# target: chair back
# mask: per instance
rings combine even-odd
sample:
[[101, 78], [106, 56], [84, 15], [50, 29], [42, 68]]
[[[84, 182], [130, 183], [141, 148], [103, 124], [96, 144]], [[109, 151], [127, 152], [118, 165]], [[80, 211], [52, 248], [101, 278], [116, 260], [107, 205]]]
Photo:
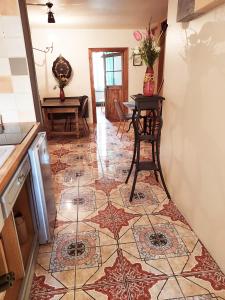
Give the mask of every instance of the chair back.
[[83, 101], [83, 102], [81, 110], [81, 116], [82, 118], [86, 117], [87, 112], [88, 108], [88, 98], [86, 95], [86, 97]]
[[123, 121], [125, 119], [124, 114], [121, 108], [120, 104], [117, 99], [114, 99], [114, 101], [115, 109], [117, 113], [120, 120], [121, 121]]

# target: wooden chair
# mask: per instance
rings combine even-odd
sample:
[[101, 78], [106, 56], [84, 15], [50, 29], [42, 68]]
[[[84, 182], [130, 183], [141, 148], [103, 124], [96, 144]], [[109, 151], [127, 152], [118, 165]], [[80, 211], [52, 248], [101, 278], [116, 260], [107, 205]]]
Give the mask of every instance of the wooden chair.
[[[83, 120], [82, 121], [84, 130], [87, 135], [90, 131], [89, 126], [87, 121], [88, 111], [88, 96], [82, 96], [81, 98], [80, 96], [81, 108], [79, 112], [79, 119]], [[74, 119], [74, 114], [69, 114], [67, 119], [66, 122], [66, 127], [67, 129], [69, 123], [70, 129], [71, 132], [72, 123], [72, 119]]]
[[[120, 104], [115, 98], [114, 101], [115, 109], [118, 115], [119, 119], [119, 126], [117, 131], [117, 135], [118, 135], [121, 124], [123, 121], [123, 125], [122, 129], [121, 138], [121, 140], [124, 132], [125, 127], [125, 123], [128, 121], [132, 121], [132, 114], [127, 113], [129, 114], [124, 113], [122, 109], [121, 108]], [[132, 123], [130, 123], [128, 131], [129, 131], [131, 124]]]
[[79, 115], [79, 116], [82, 120], [84, 127], [85, 132], [88, 133], [90, 132], [89, 126], [86, 118], [87, 113], [88, 109], [88, 97], [86, 97], [83, 101], [83, 102], [80, 114]]

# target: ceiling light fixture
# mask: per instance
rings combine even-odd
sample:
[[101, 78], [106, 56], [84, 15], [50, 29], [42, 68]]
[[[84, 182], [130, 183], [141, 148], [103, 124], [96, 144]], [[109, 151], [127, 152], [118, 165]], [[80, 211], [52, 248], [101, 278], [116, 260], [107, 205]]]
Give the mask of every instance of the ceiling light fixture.
[[48, 2], [44, 4], [34, 3], [27, 3], [27, 5], [40, 6], [47, 6], [48, 10], [48, 23], [55, 23], [54, 13], [51, 10], [53, 6], [54, 5], [50, 2]]
[[55, 23], [55, 20], [53, 12], [52, 13], [51, 9], [53, 5], [51, 2], [47, 2], [46, 5], [48, 8], [49, 9], [48, 14], [48, 23]]

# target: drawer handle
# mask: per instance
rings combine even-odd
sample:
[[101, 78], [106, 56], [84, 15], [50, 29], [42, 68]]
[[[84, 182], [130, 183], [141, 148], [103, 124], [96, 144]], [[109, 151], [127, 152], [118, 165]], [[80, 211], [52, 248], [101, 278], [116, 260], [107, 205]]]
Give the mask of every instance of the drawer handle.
[[25, 175], [23, 174], [21, 175], [17, 178], [17, 181], [18, 185], [22, 184], [25, 178]]

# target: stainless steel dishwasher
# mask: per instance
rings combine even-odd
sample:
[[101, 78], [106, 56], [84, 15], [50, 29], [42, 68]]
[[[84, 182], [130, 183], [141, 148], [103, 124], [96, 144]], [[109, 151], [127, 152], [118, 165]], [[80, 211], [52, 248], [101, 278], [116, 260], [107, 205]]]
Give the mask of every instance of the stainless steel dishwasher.
[[32, 178], [33, 184], [33, 188], [35, 196], [36, 212], [36, 216], [38, 224], [38, 228], [39, 242], [41, 244], [47, 243], [51, 241], [53, 237], [56, 214], [56, 207], [55, 203], [53, 187], [51, 170], [50, 165], [50, 158], [48, 150], [47, 140], [46, 136], [46, 132], [40, 132], [37, 136], [30, 148], [28, 152], [30, 157]]

